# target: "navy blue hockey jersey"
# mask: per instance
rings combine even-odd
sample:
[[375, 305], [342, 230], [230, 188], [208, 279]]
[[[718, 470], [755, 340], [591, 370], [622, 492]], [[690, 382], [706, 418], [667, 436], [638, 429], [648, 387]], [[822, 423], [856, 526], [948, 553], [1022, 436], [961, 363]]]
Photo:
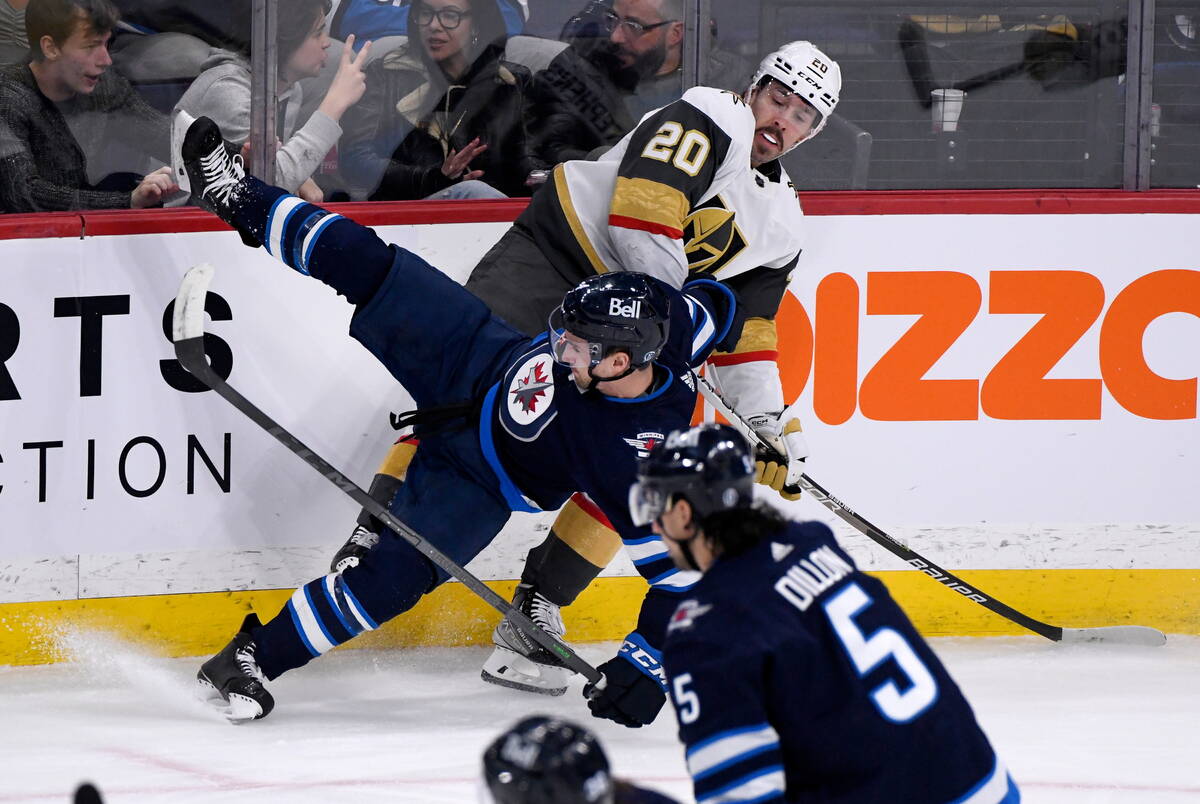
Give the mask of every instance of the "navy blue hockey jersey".
[[736, 337], [733, 320], [736, 305], [731, 290], [709, 279], [686, 284], [681, 293], [654, 279], [671, 298], [668, 342], [656, 362], [656, 387], [648, 394], [632, 399], [609, 397], [595, 390], [580, 392], [568, 369], [554, 362], [547, 336], [539, 336], [488, 393], [480, 426], [484, 449], [514, 511], [556, 510], [576, 491], [582, 491], [600, 507], [624, 541], [634, 563], [651, 586], [667, 592], [685, 589], [697, 580], [698, 574], [676, 570], [660, 538], [630, 521], [627, 503], [628, 490], [635, 481], [637, 460], [672, 430], [688, 427], [695, 407], [696, 389], [690, 369], [701, 364], [716, 346]]
[[1021, 798], [954, 681], [879, 581], [859, 571], [824, 524], [794, 522], [742, 555], [717, 559], [678, 607], [669, 624], [663, 658], [697, 802], [821, 802], [825, 804], [909, 803], [1014, 804]]

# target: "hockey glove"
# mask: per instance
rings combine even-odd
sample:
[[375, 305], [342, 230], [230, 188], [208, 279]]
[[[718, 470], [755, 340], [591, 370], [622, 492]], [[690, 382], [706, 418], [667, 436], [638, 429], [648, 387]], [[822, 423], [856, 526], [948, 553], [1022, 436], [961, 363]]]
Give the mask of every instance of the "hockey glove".
[[[631, 644], [628, 640], [619, 655], [597, 667], [603, 674], [606, 683], [598, 688], [596, 684], [588, 684], [583, 691], [588, 698], [588, 705], [593, 715], [599, 718], [612, 720], [626, 727], [636, 728], [653, 723], [665, 702], [665, 690], [661, 681], [636, 662], [626, 650]], [[663, 672], [656, 659], [654, 665], [658, 672]]]
[[799, 420], [793, 417], [783, 421], [780, 413], [765, 413], [746, 417], [753, 430], [772, 448], [767, 450], [760, 447], [757, 451], [755, 481], [776, 490], [786, 501], [800, 498], [800, 490], [784, 491], [785, 487], [794, 487], [803, 473], [809, 451]]

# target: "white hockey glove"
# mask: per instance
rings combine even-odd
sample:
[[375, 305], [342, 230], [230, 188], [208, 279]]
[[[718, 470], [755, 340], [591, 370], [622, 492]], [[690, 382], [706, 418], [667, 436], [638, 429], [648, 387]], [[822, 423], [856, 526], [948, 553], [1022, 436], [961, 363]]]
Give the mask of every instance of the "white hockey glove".
[[766, 413], [748, 416], [746, 420], [757, 434], [771, 447], [775, 454], [761, 448], [757, 449], [755, 481], [776, 490], [786, 501], [800, 498], [800, 490], [784, 491], [785, 487], [794, 487], [804, 470], [809, 451], [799, 420], [794, 417], [782, 419], [782, 413]]

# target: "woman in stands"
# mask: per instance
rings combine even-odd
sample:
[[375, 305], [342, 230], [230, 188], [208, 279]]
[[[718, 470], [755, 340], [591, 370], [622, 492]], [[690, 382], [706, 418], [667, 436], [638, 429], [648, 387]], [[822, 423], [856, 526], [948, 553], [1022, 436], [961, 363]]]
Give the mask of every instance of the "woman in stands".
[[348, 140], [343, 152], [343, 172], [357, 170], [356, 181], [371, 193], [372, 200], [397, 200], [436, 197], [505, 197], [531, 194], [525, 182], [531, 168], [524, 122], [529, 70], [503, 58], [508, 37], [497, 0], [418, 0], [409, 7], [408, 42], [369, 66], [367, 95], [347, 124]]
[[[343, 134], [339, 122], [345, 112], [361, 98], [366, 85], [362, 67], [369, 57], [369, 41], [355, 56], [352, 36], [342, 52], [340, 67], [318, 109], [298, 128], [302, 95], [300, 80], [317, 76], [323, 68], [330, 41], [325, 29], [325, 18], [331, 7], [330, 0], [280, 0], [278, 19], [278, 106], [276, 112], [280, 143], [277, 153], [275, 183], [315, 204], [323, 200], [323, 193], [310, 177]], [[248, 54], [214, 49], [202, 71], [175, 107], [194, 117], [207, 116], [215, 121], [229, 141], [239, 146], [246, 142], [250, 133], [251, 75]]]

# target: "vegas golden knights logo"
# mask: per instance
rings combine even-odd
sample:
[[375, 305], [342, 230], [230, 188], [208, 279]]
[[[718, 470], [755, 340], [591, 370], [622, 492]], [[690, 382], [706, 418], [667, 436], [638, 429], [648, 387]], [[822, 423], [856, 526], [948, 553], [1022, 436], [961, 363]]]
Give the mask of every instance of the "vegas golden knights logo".
[[684, 221], [684, 233], [685, 251], [691, 273], [702, 275], [714, 275], [746, 247], [746, 241], [735, 220], [735, 213], [727, 208], [719, 195], [694, 210]]

